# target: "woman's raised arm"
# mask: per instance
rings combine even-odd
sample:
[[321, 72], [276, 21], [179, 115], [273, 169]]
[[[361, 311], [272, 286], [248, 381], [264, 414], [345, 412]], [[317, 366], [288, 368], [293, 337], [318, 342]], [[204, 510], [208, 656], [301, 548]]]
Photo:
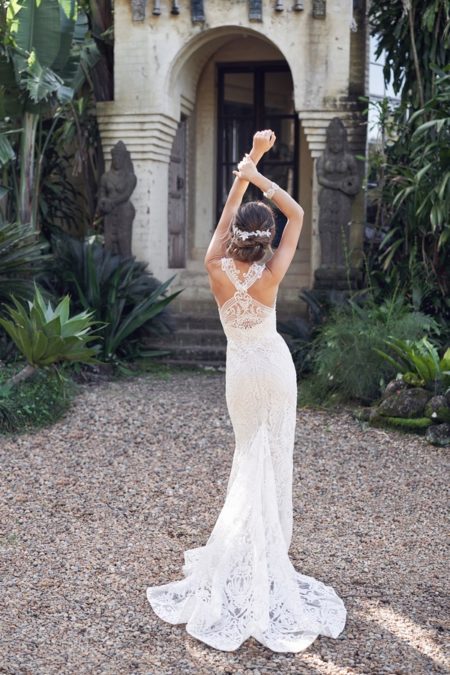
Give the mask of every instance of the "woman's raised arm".
[[[211, 262], [225, 256], [226, 242], [231, 221], [241, 204], [244, 195], [249, 185], [249, 181], [237, 175], [237, 173], [233, 172], [236, 176], [229, 193], [218, 224], [214, 232], [205, 256], [204, 262], [206, 269]], [[275, 142], [276, 138], [275, 134], [270, 130], [255, 132], [253, 139], [253, 145], [249, 155], [256, 166], [263, 155], [271, 149]]]
[[303, 223], [304, 212], [301, 206], [283, 189], [258, 172], [255, 163], [247, 154], [239, 165], [239, 170], [233, 173], [238, 176], [252, 183], [256, 186], [271, 199], [286, 217], [287, 222], [282, 235], [280, 243], [272, 257], [266, 264], [266, 268], [272, 273], [274, 280], [278, 283], [282, 280], [288, 269], [295, 254]]

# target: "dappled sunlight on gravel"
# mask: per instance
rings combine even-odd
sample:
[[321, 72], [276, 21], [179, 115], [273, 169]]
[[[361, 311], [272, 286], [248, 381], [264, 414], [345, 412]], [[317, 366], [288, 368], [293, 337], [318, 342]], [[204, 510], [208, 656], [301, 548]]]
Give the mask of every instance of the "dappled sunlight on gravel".
[[305, 651], [298, 654], [274, 654], [251, 638], [235, 652], [219, 652], [187, 635], [184, 625], [173, 626], [159, 620], [146, 599], [146, 587], [182, 577], [183, 550], [205, 544], [223, 503], [234, 449], [232, 428], [226, 410], [223, 373], [174, 372], [164, 377], [155, 375], [83, 387], [67, 416], [51, 428], [29, 435], [0, 438], [1, 479], [0, 494], [2, 609], [0, 620], [0, 673], [14, 674], [140, 674], [144, 675], [296, 673], [301, 675], [428, 674], [449, 672], [444, 655], [444, 632], [448, 610], [444, 604], [448, 553], [444, 546], [446, 499], [446, 450], [428, 445], [422, 438], [376, 429], [364, 429], [349, 414], [299, 409], [294, 460], [294, 531], [290, 557], [296, 569], [332, 585], [347, 607], [347, 625], [337, 640], [321, 636]]

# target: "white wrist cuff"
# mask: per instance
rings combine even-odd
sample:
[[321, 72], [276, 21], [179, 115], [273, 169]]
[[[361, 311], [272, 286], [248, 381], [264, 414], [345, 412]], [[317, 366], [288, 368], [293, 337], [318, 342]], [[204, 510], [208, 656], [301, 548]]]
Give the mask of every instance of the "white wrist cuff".
[[267, 189], [268, 190], [263, 192], [264, 197], [271, 200], [274, 194], [279, 188], [279, 187], [275, 182], [271, 182], [271, 186]]

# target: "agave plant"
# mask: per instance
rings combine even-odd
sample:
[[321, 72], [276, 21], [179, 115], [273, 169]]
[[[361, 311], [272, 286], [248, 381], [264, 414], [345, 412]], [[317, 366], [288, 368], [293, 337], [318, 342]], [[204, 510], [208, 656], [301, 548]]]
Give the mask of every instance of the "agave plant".
[[402, 374], [402, 379], [409, 384], [417, 386], [425, 386], [434, 389], [436, 393], [441, 390], [445, 390], [450, 384], [450, 347], [445, 352], [441, 358], [437, 349], [426, 337], [416, 341], [391, 338], [383, 340], [396, 356], [396, 358], [377, 348], [374, 350], [387, 361], [396, 368], [397, 372]]
[[14, 307], [8, 306], [6, 312], [9, 318], [0, 318], [0, 324], [9, 335], [26, 360], [28, 364], [10, 380], [14, 385], [32, 375], [37, 368], [44, 367], [64, 361], [71, 361], [88, 363], [95, 362], [95, 356], [99, 348], [88, 345], [99, 337], [90, 331], [95, 323], [92, 312], [85, 311], [69, 317], [70, 298], [66, 295], [54, 309], [50, 302], [45, 302], [37, 286], [35, 286], [35, 292], [33, 300], [28, 302], [26, 306], [13, 297]]

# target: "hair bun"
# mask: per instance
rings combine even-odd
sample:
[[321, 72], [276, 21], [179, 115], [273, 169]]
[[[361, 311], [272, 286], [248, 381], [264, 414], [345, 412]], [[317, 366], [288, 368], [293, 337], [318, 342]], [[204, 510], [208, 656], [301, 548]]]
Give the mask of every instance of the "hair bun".
[[228, 255], [244, 262], [254, 262], [263, 258], [265, 251], [269, 248], [275, 233], [275, 223], [272, 209], [262, 201], [254, 201], [242, 204], [236, 213], [230, 225], [230, 238], [226, 250]]

